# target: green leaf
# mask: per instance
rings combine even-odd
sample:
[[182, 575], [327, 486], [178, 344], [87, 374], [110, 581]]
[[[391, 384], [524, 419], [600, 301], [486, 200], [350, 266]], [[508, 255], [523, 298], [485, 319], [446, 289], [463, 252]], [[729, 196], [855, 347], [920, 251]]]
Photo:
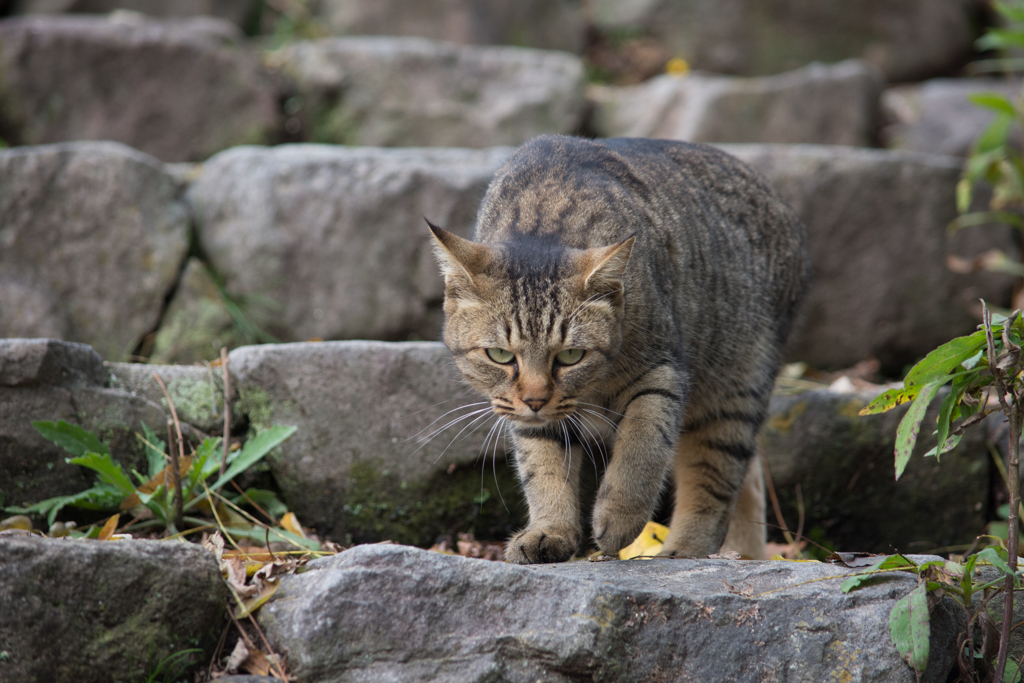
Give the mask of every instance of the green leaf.
[[958, 182], [956, 188], [956, 201], [958, 213], [963, 214], [969, 211], [972, 203], [973, 195], [973, 186], [971, 182], [968, 178], [961, 178]]
[[859, 415], [864, 416], [873, 414], [884, 413], [902, 404], [912, 401], [920, 391], [920, 387], [916, 386], [908, 388], [895, 388], [887, 390], [875, 397], [869, 404], [859, 411]]
[[[938, 418], [937, 437], [936, 448], [925, 454], [926, 456], [934, 454], [938, 459], [941, 455], [951, 449], [956, 443], [951, 446], [947, 447], [947, 440], [949, 436], [951, 416], [954, 408], [962, 397], [965, 387], [967, 386], [955, 381], [953, 389], [945, 398], [940, 407]], [[956, 439], [957, 444], [960, 439]]]
[[1012, 118], [1016, 116], [1016, 111], [1014, 106], [1005, 95], [997, 92], [978, 92], [967, 95], [968, 99], [976, 105], [980, 107], [1000, 113]]
[[270, 515], [276, 519], [280, 519], [285, 514], [289, 511], [287, 505], [280, 500], [275, 492], [269, 490], [253, 488], [249, 488], [245, 490], [244, 495], [240, 494], [233, 498], [232, 502], [237, 505], [242, 505], [247, 504], [250, 500], [261, 507]]
[[916, 570], [918, 565], [901, 554], [881, 557], [867, 568], [864, 573], [852, 574], [840, 586], [842, 592], [847, 593], [861, 587], [878, 576], [879, 572], [909, 570]]
[[924, 454], [924, 457], [940, 456], [953, 450], [960, 442], [963, 435], [954, 435], [947, 438], [940, 452], [938, 446], [938, 444]]
[[1004, 670], [1003, 683], [1019, 683], [1021, 680], [1021, 673], [1016, 662], [1008, 658]]
[[994, 0], [993, 5], [997, 12], [1012, 22], [1024, 23], [1024, 6], [1017, 4], [1009, 4], [1000, 0]]
[[115, 487], [126, 497], [135, 493], [135, 487], [119, 465], [113, 461], [110, 455], [92, 452], [88, 452], [80, 457], [68, 459], [67, 462], [83, 466], [93, 470], [98, 474], [100, 480]]
[[26, 514], [33, 514], [46, 515], [48, 525], [53, 524], [58, 513], [66, 506], [71, 506], [93, 510], [115, 510], [124, 497], [117, 488], [107, 484], [98, 483], [91, 488], [73, 495], [50, 498], [34, 505], [23, 508], [19, 507], [6, 507], [4, 511]]
[[1001, 211], [989, 211], [985, 212], [974, 212], [962, 215], [950, 222], [947, 228], [948, 233], [952, 234], [963, 228], [971, 227], [979, 225], [998, 224], [1006, 224], [1018, 229], [1024, 229], [1024, 220], [1017, 214], [1011, 212]]
[[268, 533], [266, 528], [261, 526], [249, 527], [239, 527], [225, 526], [224, 528], [231, 536], [263, 541], [268, 534], [271, 541], [278, 541], [291, 542], [314, 551], [320, 550], [321, 546], [319, 542], [310, 539], [306, 539], [280, 528], [270, 528]]
[[899, 424], [895, 450], [895, 474], [897, 481], [904, 471], [913, 451], [920, 431], [920, 426], [929, 405], [936, 395], [940, 387], [945, 383], [945, 378], [925, 385]]
[[927, 599], [927, 588], [925, 584], [920, 585], [896, 603], [890, 613], [890, 632], [891, 638], [902, 658], [918, 673], [923, 673], [927, 665], [929, 653], [930, 621]]
[[[1007, 562], [1008, 557], [1003, 549], [991, 546], [986, 548], [977, 554], [979, 561], [986, 561], [1006, 576], [1014, 576], [1014, 572], [1010, 568]], [[1019, 579], [1015, 577], [1015, 583], [1020, 584]], [[1001, 554], [999, 550], [1003, 551]]]
[[[275, 425], [248, 441], [235, 456], [224, 474], [210, 487], [211, 491], [216, 491], [233, 478], [260, 460], [275, 447], [291, 436], [298, 429], [293, 426]], [[206, 496], [204, 492], [185, 505], [190, 507]]]
[[973, 147], [972, 154], [984, 154], [997, 151], [1006, 146], [1008, 137], [1014, 121], [1013, 115], [998, 114], [986, 126], [976, 139]]
[[31, 421], [32, 426], [45, 438], [55, 443], [74, 455], [80, 457], [91, 451], [96, 453], [110, 455], [109, 448], [91, 432], [77, 425], [71, 424], [61, 420], [56, 423], [49, 421]]
[[948, 375], [959, 365], [973, 356], [987, 344], [983, 329], [970, 335], [956, 338], [936, 348], [912, 368], [905, 378], [904, 383], [906, 387], [931, 383], [941, 378], [943, 384], [946, 380]]
[[148, 465], [148, 479], [155, 477], [163, 470], [167, 463], [165, 451], [166, 445], [149, 426], [143, 423], [143, 435], [135, 434], [144, 447]]
[[991, 29], [984, 35], [975, 42], [975, 48], [982, 52], [997, 49], [1004, 49], [1016, 47], [1024, 47], [1024, 31], [1008, 29]]

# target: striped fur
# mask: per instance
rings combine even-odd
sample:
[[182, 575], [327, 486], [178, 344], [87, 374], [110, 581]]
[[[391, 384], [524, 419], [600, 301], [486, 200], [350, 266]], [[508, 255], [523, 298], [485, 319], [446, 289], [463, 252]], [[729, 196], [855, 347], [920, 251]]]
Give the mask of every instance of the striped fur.
[[[480, 207], [474, 243], [431, 225], [446, 284], [444, 339], [467, 381], [490, 399], [493, 411], [512, 424], [517, 467], [530, 511], [529, 525], [511, 538], [505, 554], [514, 563], [566, 561], [580, 546], [579, 470], [584, 457], [610, 454], [593, 511], [593, 538], [604, 553], [614, 553], [633, 540], [650, 518], [668, 472], [673, 471], [677, 494], [665, 555], [702, 557], [720, 550], [727, 535], [745, 554], [757, 554], [765, 541], [760, 468], [750, 468], [790, 320], [809, 273], [803, 228], [796, 216], [753, 170], [712, 146], [638, 139], [587, 140], [547, 135], [523, 145], [497, 174]], [[730, 520], [736, 510], [758, 518]]]

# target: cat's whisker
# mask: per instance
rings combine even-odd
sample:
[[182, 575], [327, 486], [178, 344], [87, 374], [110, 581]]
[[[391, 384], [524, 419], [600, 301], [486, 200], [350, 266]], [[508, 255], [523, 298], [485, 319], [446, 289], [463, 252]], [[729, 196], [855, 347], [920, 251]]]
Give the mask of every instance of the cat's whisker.
[[620, 428], [618, 424], [608, 418], [604, 415], [596, 411], [580, 406], [579, 411], [598, 418], [604, 421], [612, 428], [615, 433], [618, 433]]
[[[440, 420], [451, 413], [476, 406], [487, 404], [488, 403], [485, 401], [468, 404], [455, 408], [444, 413], [429, 424], [413, 436], [408, 437], [403, 441], [409, 441], [417, 438], [421, 434], [429, 429]], [[415, 415], [426, 410], [426, 408], [411, 414]], [[435, 407], [449, 401], [445, 401], [430, 407]]]
[[599, 439], [594, 433], [583, 421], [582, 416], [572, 415], [568, 419], [581, 430], [586, 432], [588, 436], [588, 440], [580, 440], [595, 466], [595, 476], [598, 476], [596, 459], [593, 451], [588, 444], [588, 442], [593, 443], [594, 447], [597, 448], [601, 456], [602, 464], [605, 469], [607, 468], [607, 460], [605, 456], [603, 440]]
[[[423, 430], [417, 435], [407, 440], [415, 438], [417, 442], [426, 443], [440, 433], [462, 420], [489, 410], [489, 408], [480, 408], [451, 419], [445, 424], [439, 427], [434, 428], [434, 431], [422, 436], [420, 435], [438, 421], [444, 417], [440, 418]], [[455, 412], [456, 409], [447, 413]]]
[[[466, 430], [470, 428], [474, 424], [481, 420], [485, 420], [490, 411], [487, 408], [472, 414], [477, 414], [478, 416], [461, 429], [434, 461], [435, 465]], [[470, 434], [476, 431], [480, 425], [478, 425]], [[463, 418], [459, 418], [459, 420], [463, 419], [469, 416], [464, 416]], [[482, 415], [478, 415], [480, 413], [485, 413]]]
[[[581, 438], [580, 443], [582, 448], [590, 458], [594, 467], [595, 479], [599, 477], [597, 466], [596, 458], [587, 441]], [[574, 416], [570, 416], [566, 419], [575, 427], [578, 433], [584, 426]]]

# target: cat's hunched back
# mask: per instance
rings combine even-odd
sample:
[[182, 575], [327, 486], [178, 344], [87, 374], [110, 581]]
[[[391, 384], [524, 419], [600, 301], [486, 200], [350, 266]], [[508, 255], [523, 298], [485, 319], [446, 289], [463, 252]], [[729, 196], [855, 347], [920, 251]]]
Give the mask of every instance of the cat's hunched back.
[[649, 519], [670, 465], [675, 462], [676, 504], [664, 554], [701, 557], [725, 545], [756, 555], [764, 541], [763, 506], [756, 443], [795, 306], [810, 272], [802, 224], [789, 207], [746, 165], [712, 146], [646, 139], [589, 140], [546, 135], [519, 148], [493, 179], [478, 213], [475, 243], [432, 226], [446, 283], [445, 340], [468, 382], [490, 398], [494, 412], [511, 424], [517, 468], [530, 509], [530, 524], [510, 540], [505, 554], [514, 562], [567, 560], [580, 544], [578, 473], [585, 454], [611, 453], [593, 512], [594, 537], [601, 549], [611, 554], [631, 541]]

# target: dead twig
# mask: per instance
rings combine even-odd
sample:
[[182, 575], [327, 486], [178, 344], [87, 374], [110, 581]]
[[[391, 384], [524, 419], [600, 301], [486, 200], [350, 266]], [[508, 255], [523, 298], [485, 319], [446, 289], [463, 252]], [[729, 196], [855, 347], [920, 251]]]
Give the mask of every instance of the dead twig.
[[180, 422], [177, 415], [175, 407], [168, 391], [163, 381], [157, 373], [153, 373], [152, 377], [157, 381], [168, 403], [177, 437], [177, 450], [172, 445], [169, 449], [172, 464], [171, 473], [175, 489], [175, 518], [174, 522], [175, 532], [181, 525], [183, 514], [183, 504], [179, 462], [184, 459], [184, 440], [182, 434]]

